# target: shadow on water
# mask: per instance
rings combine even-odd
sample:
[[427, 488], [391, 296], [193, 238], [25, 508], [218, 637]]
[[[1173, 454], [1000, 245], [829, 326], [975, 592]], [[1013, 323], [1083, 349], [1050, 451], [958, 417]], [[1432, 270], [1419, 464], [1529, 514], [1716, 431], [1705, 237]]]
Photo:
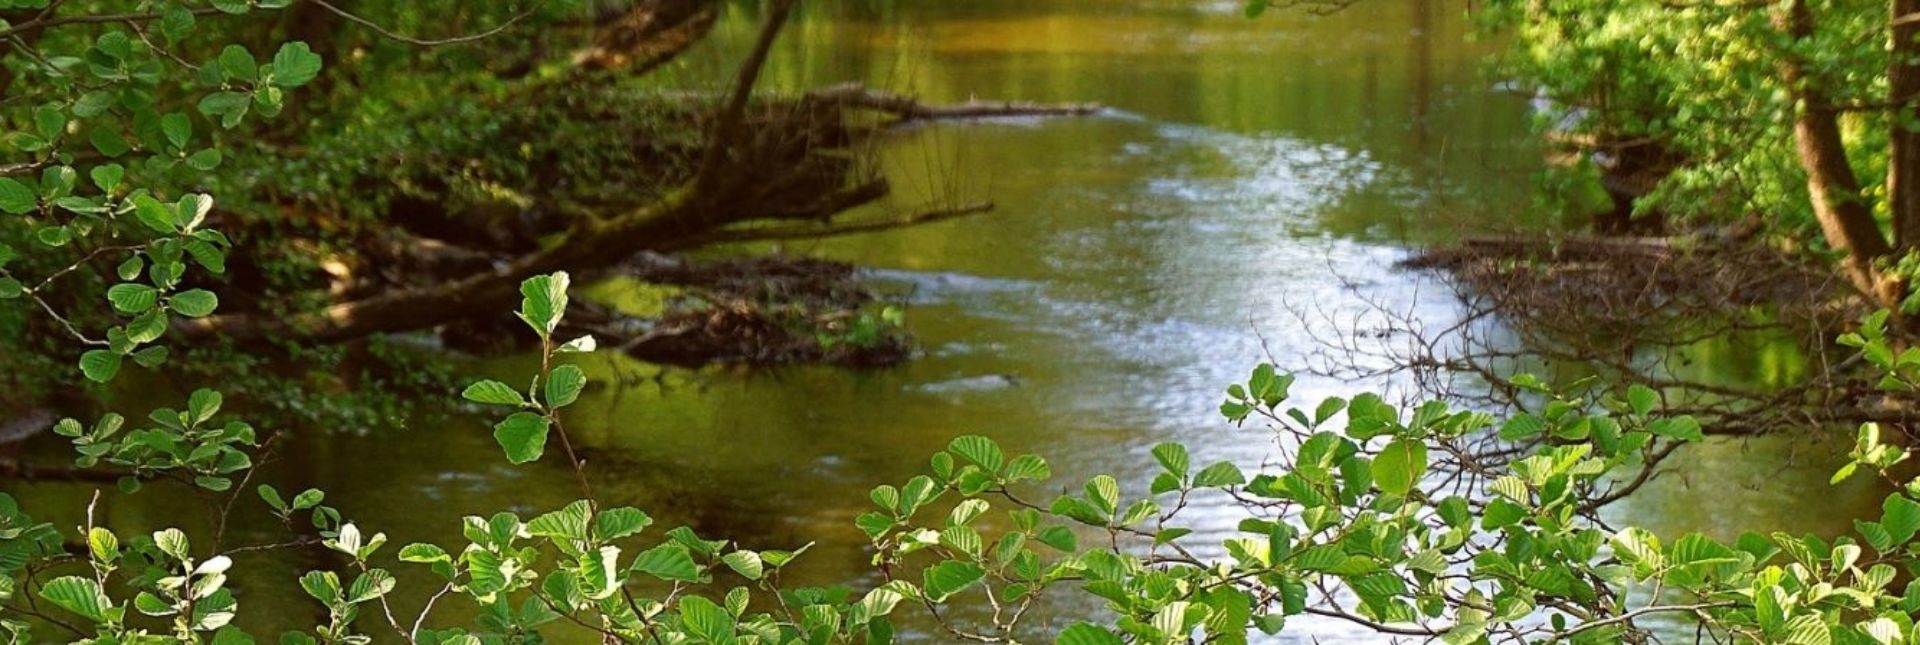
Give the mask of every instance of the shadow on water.
[[[871, 265], [875, 279], [912, 294], [908, 324], [925, 345], [923, 359], [877, 373], [798, 367], [759, 372], [666, 372], [599, 354], [582, 362], [597, 380], [617, 383], [589, 393], [568, 423], [589, 452], [595, 490], [608, 503], [644, 507], [666, 527], [688, 522], [704, 534], [732, 536], [751, 548], [788, 548], [816, 541], [791, 583], [862, 584], [868, 556], [853, 522], [874, 484], [903, 482], [957, 434], [989, 434], [1014, 451], [1048, 455], [1061, 483], [1108, 471], [1139, 493], [1150, 478], [1150, 446], [1170, 439], [1191, 443], [1197, 460], [1231, 459], [1251, 467], [1275, 454], [1266, 433], [1229, 428], [1216, 414], [1220, 391], [1263, 357], [1297, 365], [1314, 343], [1292, 311], [1300, 305], [1337, 313], [1381, 301], [1436, 321], [1457, 314], [1445, 288], [1391, 268], [1406, 246], [1476, 232], [1550, 228], [1564, 223], [1533, 207], [1531, 178], [1541, 165], [1525, 99], [1498, 91], [1480, 72], [1489, 44], [1471, 42], [1463, 3], [1434, 0], [1366, 3], [1327, 19], [1281, 13], [1248, 22], [1235, 2], [1172, 0], [973, 0], [919, 3], [811, 3], [770, 64], [768, 84], [792, 91], [852, 81], [916, 92], [932, 102], [979, 98], [1104, 102], [1110, 113], [1078, 120], [1004, 120], [909, 129], [888, 143], [885, 163], [898, 191], [882, 208], [904, 210], [959, 194], [991, 198], [1000, 208], [986, 217], [780, 249]], [[282, 449], [283, 487], [319, 486], [353, 519], [407, 541], [459, 542], [457, 517], [505, 507], [525, 515], [563, 505], [577, 493], [557, 459], [520, 469], [505, 465], [480, 419], [405, 422], [369, 434], [301, 433]], [[1840, 525], [1850, 507], [1830, 503], [1808, 513], [1793, 495], [1827, 491], [1821, 455], [1782, 461], [1787, 444], [1753, 443], [1709, 446], [1621, 511], [1623, 517], [1670, 532], [1749, 524], [1810, 531]], [[253, 620], [283, 626], [313, 612], [299, 597], [273, 595], [318, 556], [252, 562], [258, 575], [239, 584]], [[750, 15], [732, 15], [710, 46], [674, 72], [685, 86], [713, 86], [749, 32]], [[195, 502], [149, 495], [109, 501], [104, 511], [115, 524], [144, 527], [195, 515]], [[84, 505], [86, 493], [69, 485], [18, 490], [51, 510]], [[1304, 379], [1294, 392], [1309, 402], [1365, 386]], [[1339, 625], [1302, 625], [1299, 635], [1327, 642], [1371, 639]], [[272, 528], [254, 516], [237, 529], [234, 543], [272, 539]], [[501, 376], [528, 373], [526, 359], [508, 359], [481, 368]], [[1720, 500], [1711, 517], [1697, 512], [1702, 494]], [[1757, 475], [1753, 464], [1797, 463]], [[1225, 518], [1229, 508], [1190, 511]]]

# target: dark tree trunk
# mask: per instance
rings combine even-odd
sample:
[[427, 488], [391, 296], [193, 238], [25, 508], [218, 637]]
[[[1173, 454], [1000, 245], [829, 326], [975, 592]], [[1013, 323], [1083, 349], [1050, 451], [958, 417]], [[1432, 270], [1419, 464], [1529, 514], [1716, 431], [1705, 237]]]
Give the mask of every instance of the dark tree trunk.
[[[1882, 306], [1896, 305], [1901, 295], [1897, 287], [1882, 277], [1875, 263], [1892, 252], [1892, 246], [1881, 231], [1863, 197], [1860, 183], [1849, 162], [1833, 102], [1819, 89], [1795, 51], [1781, 52], [1778, 65], [1783, 79], [1793, 92], [1798, 104], [1794, 118], [1794, 135], [1799, 162], [1806, 172], [1809, 197], [1827, 244], [1846, 254], [1841, 264], [1848, 280]], [[1814, 17], [1804, 0], [1794, 0], [1773, 15], [1774, 23], [1794, 41], [1803, 41], [1814, 34]]]
[[1920, 55], [1920, 0], [1890, 0], [1891, 41], [1888, 71], [1890, 104], [1889, 123], [1890, 147], [1888, 165], [1887, 188], [1896, 246], [1903, 251], [1920, 248], [1920, 102]]

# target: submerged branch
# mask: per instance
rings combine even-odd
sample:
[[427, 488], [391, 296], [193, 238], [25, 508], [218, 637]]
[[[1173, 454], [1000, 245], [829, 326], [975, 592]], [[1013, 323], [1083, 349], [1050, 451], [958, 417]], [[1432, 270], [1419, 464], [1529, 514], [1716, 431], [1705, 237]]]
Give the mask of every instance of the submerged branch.
[[722, 230], [698, 240], [699, 245], [807, 239], [815, 239], [883, 231], [960, 218], [992, 211], [995, 205], [989, 203], [976, 203], [950, 208], [924, 211], [895, 219], [818, 225], [763, 227]]
[[902, 123], [925, 121], [1028, 117], [1087, 116], [1098, 114], [1106, 108], [1096, 103], [1060, 103], [1056, 104], [1008, 101], [995, 102], [974, 100], [958, 104], [929, 104], [907, 95], [874, 90], [857, 85], [850, 84], [831, 87], [810, 93], [808, 97], [840, 103], [847, 106], [873, 110], [893, 115]]

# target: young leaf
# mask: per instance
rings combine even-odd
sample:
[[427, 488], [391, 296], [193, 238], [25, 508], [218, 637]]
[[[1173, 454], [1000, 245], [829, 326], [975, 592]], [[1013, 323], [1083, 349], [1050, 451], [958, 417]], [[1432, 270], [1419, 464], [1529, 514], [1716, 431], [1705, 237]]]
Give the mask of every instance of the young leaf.
[[552, 370], [546, 384], [547, 405], [551, 408], [560, 408], [571, 404], [576, 401], [586, 382], [586, 377], [582, 369], [573, 365], [562, 365]]
[[557, 272], [550, 275], [536, 276], [523, 281], [521, 289], [523, 295], [522, 306], [518, 315], [544, 339], [549, 337], [563, 316], [568, 302], [567, 290], [570, 283], [570, 276], [565, 272]]
[[496, 405], [521, 406], [525, 403], [519, 392], [507, 385], [498, 381], [490, 380], [482, 380], [471, 385], [463, 391], [462, 396], [469, 401], [483, 404]]
[[1182, 444], [1169, 442], [1157, 445], [1152, 450], [1152, 454], [1162, 467], [1169, 473], [1182, 480], [1187, 477], [1190, 466], [1190, 458], [1186, 447]]

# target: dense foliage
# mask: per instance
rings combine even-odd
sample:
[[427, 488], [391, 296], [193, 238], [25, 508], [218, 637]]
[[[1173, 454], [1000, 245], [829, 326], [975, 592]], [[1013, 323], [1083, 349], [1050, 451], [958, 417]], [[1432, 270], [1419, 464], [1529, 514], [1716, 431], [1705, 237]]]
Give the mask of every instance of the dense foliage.
[[1839, 267], [1860, 291], [1882, 306], [1898, 306], [1906, 297], [1911, 251], [1920, 237], [1919, 121], [1915, 108], [1920, 98], [1920, 7], [1911, 2], [1666, 2], [1658, 0], [1583, 0], [1564, 2], [1514, 0], [1488, 3], [1481, 17], [1493, 30], [1511, 38], [1512, 43], [1499, 74], [1543, 101], [1542, 126], [1599, 168], [1617, 199], [1635, 200], [1631, 208], [1651, 217], [1669, 214], [1698, 222], [1723, 223], [1752, 216], [1789, 240], [1819, 240], [1816, 248], [1836, 252]]
[[[1143, 487], [1102, 475], [1044, 503], [1026, 501], [1052, 469], [1036, 455], [1009, 456], [988, 437], [962, 436], [931, 459], [928, 474], [871, 491], [876, 510], [859, 516], [885, 584], [870, 590], [780, 587], [778, 573], [804, 551], [752, 551], [677, 528], [651, 544], [637, 538], [652, 522], [641, 509], [603, 506], [580, 476], [582, 500], [529, 519], [505, 512], [463, 519], [465, 545], [408, 544], [390, 557], [426, 570], [407, 578], [439, 587], [419, 613], [403, 621], [387, 598], [403, 577], [381, 567], [389, 537], [357, 525], [315, 489], [288, 496], [269, 486], [246, 490], [258, 435], [242, 421], [221, 421], [222, 396], [208, 389], [194, 393], [184, 410], [157, 410], [137, 429], [111, 414], [90, 425], [65, 419], [56, 431], [73, 439], [81, 466], [105, 464], [221, 494], [220, 515], [252, 507], [288, 520], [305, 515], [337, 565], [301, 575], [297, 585], [326, 609], [327, 621], [281, 642], [365, 643], [386, 630], [411, 642], [535, 642], [563, 623], [621, 642], [891, 642], [895, 610], [918, 604], [954, 636], [991, 643], [1031, 637], [1021, 618], [1053, 588], [1066, 587], [1106, 600], [1111, 620], [1074, 625], [1056, 634], [1060, 643], [1243, 642], [1252, 629], [1277, 634], [1300, 615], [1339, 618], [1390, 634], [1433, 637], [1457, 643], [1497, 640], [1615, 642], [1685, 620], [1716, 636], [1790, 643], [1896, 643], [1919, 637], [1920, 583], [1894, 583], [1920, 556], [1920, 479], [1886, 499], [1883, 516], [1858, 523], [1859, 538], [1747, 534], [1730, 543], [1690, 534], [1666, 544], [1644, 529], [1608, 526], [1596, 511], [1621, 493], [1615, 470], [1672, 445], [1702, 439], [1692, 419], [1657, 417], [1658, 393], [1642, 388], [1605, 404], [1559, 399], [1530, 379], [1515, 379], [1545, 400], [1542, 410], [1505, 419], [1430, 402], [1405, 412], [1370, 394], [1321, 402], [1310, 409], [1284, 408], [1292, 379], [1265, 364], [1229, 391], [1220, 411], [1230, 420], [1265, 419], [1297, 446], [1279, 468], [1251, 475], [1226, 462], [1197, 467], [1179, 443], [1153, 448], [1161, 473]], [[286, 544], [231, 547], [172, 528], [124, 539], [107, 526], [81, 526], [82, 553], [69, 555], [62, 531], [32, 520], [11, 496], [0, 496], [0, 563], [7, 611], [88, 642], [252, 641], [231, 625], [242, 609], [225, 585], [234, 552], [300, 546], [299, 531]], [[519, 315], [542, 341], [542, 368], [525, 391], [491, 379], [466, 387], [465, 399], [510, 410], [493, 433], [510, 463], [539, 462], [557, 442], [572, 469], [582, 469], [559, 415], [587, 385], [583, 370], [555, 359], [594, 348], [592, 338], [556, 339], [570, 281], [565, 273], [528, 279]], [[1182, 521], [1180, 513], [1203, 496], [1225, 496], [1246, 510], [1232, 537], [1204, 547], [1190, 536], [1216, 527]], [[1907, 456], [1867, 425], [1843, 478], [1860, 469], [1885, 473]], [[483, 608], [478, 625], [434, 628], [433, 606], [446, 596], [461, 596]], [[1481, 465], [1471, 444], [1490, 435], [1535, 448], [1501, 466]], [[15, 643], [32, 641], [34, 625], [15, 617], [0, 622]], [[642, 579], [672, 584], [665, 595], [647, 595]], [[992, 608], [958, 619], [960, 603]]]

